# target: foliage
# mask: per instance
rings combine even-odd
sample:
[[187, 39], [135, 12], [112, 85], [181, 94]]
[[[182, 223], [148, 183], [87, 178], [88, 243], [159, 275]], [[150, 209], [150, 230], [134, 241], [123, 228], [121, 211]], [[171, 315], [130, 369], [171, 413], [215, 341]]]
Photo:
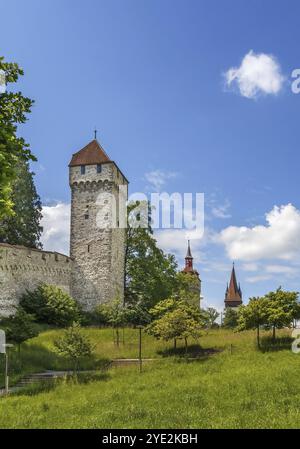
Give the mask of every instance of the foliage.
[[33, 291], [28, 291], [21, 297], [20, 304], [26, 312], [34, 314], [38, 322], [57, 325], [58, 326], [69, 326], [73, 321], [77, 321], [80, 317], [80, 311], [76, 302], [63, 290], [53, 285], [42, 284]]
[[274, 292], [270, 292], [264, 296], [267, 302], [267, 315], [266, 324], [273, 328], [273, 336], [275, 339], [275, 328], [279, 329], [285, 327], [289, 327], [294, 319], [296, 319], [299, 315], [298, 292], [289, 291], [285, 291], [280, 287]]
[[268, 302], [266, 298], [253, 297], [249, 299], [249, 303], [245, 306], [241, 306], [239, 309], [238, 326], [238, 330], [257, 329], [257, 344], [260, 348], [260, 326], [264, 325], [268, 318]]
[[[176, 281], [176, 270], [177, 266], [175, 261], [174, 256], [164, 254], [162, 250], [157, 247], [157, 243], [153, 236], [153, 232], [150, 225], [151, 219], [151, 213], [148, 204], [143, 202], [136, 202], [129, 205], [128, 212], [129, 213], [126, 243], [125, 260], [125, 301], [127, 305], [133, 305], [137, 304], [146, 310], [154, 306], [157, 302], [170, 296]], [[147, 227], [136, 227], [136, 220]], [[135, 221], [135, 228], [132, 222]]]
[[40, 199], [36, 191], [33, 179], [34, 174], [30, 171], [29, 164], [23, 161], [16, 164], [16, 170], [17, 176], [12, 185], [12, 192], [11, 199], [14, 204], [13, 209], [14, 215], [4, 218], [0, 223], [0, 242], [16, 245], [21, 245], [33, 248], [41, 248], [40, 238], [42, 230], [40, 223], [42, 216], [41, 212], [42, 208]]
[[197, 307], [199, 307], [200, 303], [199, 286], [199, 280], [196, 276], [189, 273], [179, 272], [176, 274], [176, 278], [173, 289], [173, 295], [180, 298]]
[[35, 317], [28, 313], [26, 313], [22, 307], [17, 307], [15, 313], [5, 320], [6, 334], [7, 341], [14, 343], [18, 345], [20, 352], [21, 344], [27, 340], [37, 336], [39, 334], [38, 329], [34, 322], [35, 322]]
[[161, 339], [167, 341], [171, 340], [184, 339], [187, 343], [187, 338], [191, 337], [197, 339], [200, 335], [200, 331], [203, 326], [199, 309], [183, 300], [176, 300], [175, 298], [171, 298], [164, 301], [159, 302], [150, 312], [154, 319], [154, 321], [150, 323], [146, 329], [148, 333], [158, 339]]
[[223, 320], [223, 327], [230, 329], [233, 329], [237, 327], [238, 323], [238, 312], [233, 309], [229, 307], [225, 309], [224, 319]]
[[120, 340], [119, 331], [119, 327], [124, 327], [127, 321], [127, 311], [119, 297], [118, 297], [111, 303], [105, 303], [100, 305], [96, 308], [96, 312], [97, 316], [116, 330], [116, 341], [118, 347]]
[[[16, 179], [17, 175], [17, 166], [19, 162], [27, 162], [35, 159], [29, 149], [23, 138], [17, 137], [17, 124], [25, 123], [27, 114], [31, 111], [33, 101], [25, 97], [19, 92], [11, 92], [7, 91], [0, 94], [0, 220], [8, 216], [13, 214], [13, 202], [11, 196], [13, 183]], [[4, 62], [4, 58], [0, 56], [0, 72], [5, 75], [6, 84], [11, 83], [16, 83], [20, 77], [24, 74], [22, 69], [15, 63], [8, 63]]]
[[218, 327], [216, 321], [220, 314], [219, 313], [217, 310], [211, 307], [206, 308], [208, 309], [202, 310], [203, 318], [205, 322], [205, 326], [208, 328]]
[[81, 328], [79, 324], [74, 322], [64, 333], [63, 337], [62, 337], [54, 342], [54, 345], [58, 354], [70, 359], [73, 363], [73, 367], [74, 373], [77, 373], [80, 361], [82, 358], [91, 357], [93, 348], [90, 342], [80, 331]]

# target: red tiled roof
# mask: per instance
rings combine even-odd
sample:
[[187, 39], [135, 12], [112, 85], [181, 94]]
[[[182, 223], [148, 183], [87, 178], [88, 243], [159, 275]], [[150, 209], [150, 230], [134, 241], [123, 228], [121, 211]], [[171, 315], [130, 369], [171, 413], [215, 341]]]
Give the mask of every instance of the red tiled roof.
[[104, 163], [107, 162], [112, 162], [108, 156], [97, 140], [93, 140], [82, 149], [73, 155], [69, 166], [91, 165]]

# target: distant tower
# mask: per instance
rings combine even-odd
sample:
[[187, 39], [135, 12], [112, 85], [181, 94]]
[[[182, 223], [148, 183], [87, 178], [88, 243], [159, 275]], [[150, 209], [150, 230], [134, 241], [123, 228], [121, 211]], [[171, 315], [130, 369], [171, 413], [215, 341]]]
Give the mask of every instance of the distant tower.
[[[82, 306], [84, 310], [91, 311], [99, 304], [111, 301], [117, 297], [123, 300], [124, 294], [125, 246], [125, 229], [118, 228], [118, 220], [113, 213], [112, 205], [116, 204], [117, 212], [119, 207], [119, 185], [124, 187], [126, 199], [128, 182], [115, 163], [110, 159], [96, 139], [74, 155], [69, 165], [69, 178], [71, 190], [71, 227], [70, 254], [73, 261], [71, 276], [71, 294]], [[115, 226], [110, 225], [114, 222]]]
[[191, 251], [190, 245], [190, 241], [188, 239], [188, 246], [187, 253], [185, 259], [185, 267], [182, 272], [196, 277], [197, 280], [195, 290], [196, 288], [196, 292], [199, 296], [199, 305], [202, 298], [201, 295], [201, 280], [198, 271], [194, 269], [193, 264], [193, 257]]
[[227, 283], [227, 286], [225, 294], [225, 308], [236, 308], [242, 305], [242, 292], [240, 286], [240, 284], [237, 284], [234, 263], [233, 264], [230, 281], [229, 285], [229, 287]]

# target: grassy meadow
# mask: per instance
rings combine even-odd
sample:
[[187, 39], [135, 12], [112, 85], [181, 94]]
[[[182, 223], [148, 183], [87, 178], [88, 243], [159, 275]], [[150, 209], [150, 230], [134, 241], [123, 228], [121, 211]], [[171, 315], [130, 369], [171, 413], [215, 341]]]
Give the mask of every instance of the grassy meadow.
[[[190, 356], [198, 356], [197, 361], [186, 360], [182, 347], [175, 355], [171, 345], [157, 341], [143, 334], [143, 356], [158, 360], [145, 363], [141, 375], [136, 366], [114, 368], [104, 371], [96, 378], [83, 381], [62, 381], [48, 391], [35, 389], [5, 398], [0, 398], [0, 428], [231, 428], [300, 428], [300, 356], [292, 353], [289, 340], [285, 340], [282, 332], [280, 341], [272, 348], [265, 337], [265, 351], [258, 351], [255, 346], [255, 332], [235, 333], [223, 330], [213, 330], [203, 334], [199, 341], [199, 346], [195, 345], [190, 348]], [[118, 347], [113, 343], [112, 329], [84, 329], [95, 346], [95, 358], [81, 367], [86, 369], [103, 366], [111, 358], [136, 358], [138, 353], [138, 330], [125, 329], [125, 342]], [[24, 346], [21, 354], [22, 372], [39, 371], [45, 369], [67, 369], [69, 364], [52, 353], [53, 341], [62, 332], [58, 330], [47, 330]]]

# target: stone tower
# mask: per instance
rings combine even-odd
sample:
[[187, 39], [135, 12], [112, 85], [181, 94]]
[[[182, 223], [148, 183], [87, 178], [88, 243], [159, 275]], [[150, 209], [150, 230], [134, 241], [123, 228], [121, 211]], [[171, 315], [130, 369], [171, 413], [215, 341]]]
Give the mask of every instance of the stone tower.
[[[116, 164], [110, 159], [96, 139], [74, 155], [69, 165], [69, 179], [71, 190], [71, 228], [70, 255], [73, 260], [71, 274], [71, 294], [82, 306], [84, 310], [91, 311], [99, 304], [111, 301], [118, 297], [123, 301], [124, 293], [125, 244], [126, 231], [124, 218], [125, 214], [124, 203], [120, 198], [126, 201], [128, 182]], [[121, 223], [119, 213], [123, 212]]]
[[187, 253], [185, 259], [185, 267], [182, 272], [195, 277], [196, 280], [194, 288], [195, 293], [199, 299], [199, 305], [200, 307], [200, 302], [202, 298], [201, 295], [201, 281], [200, 276], [197, 270], [195, 270], [193, 264], [193, 259], [194, 261], [191, 251], [190, 242], [188, 239], [188, 246]]
[[227, 286], [225, 294], [225, 308], [236, 308], [242, 305], [242, 292], [240, 287], [237, 283], [235, 270], [234, 263], [233, 264], [229, 286], [227, 283]]

